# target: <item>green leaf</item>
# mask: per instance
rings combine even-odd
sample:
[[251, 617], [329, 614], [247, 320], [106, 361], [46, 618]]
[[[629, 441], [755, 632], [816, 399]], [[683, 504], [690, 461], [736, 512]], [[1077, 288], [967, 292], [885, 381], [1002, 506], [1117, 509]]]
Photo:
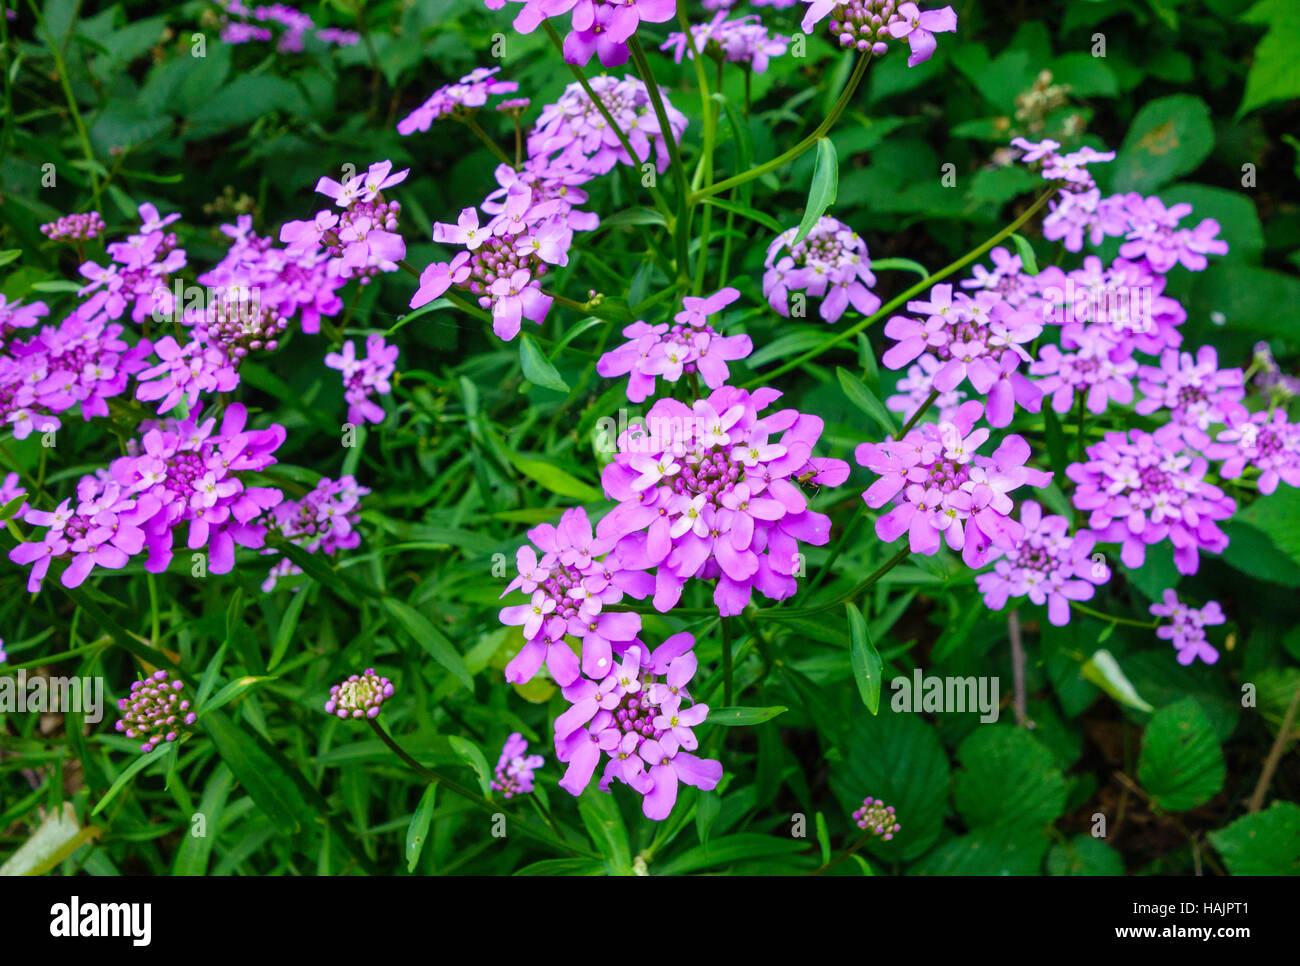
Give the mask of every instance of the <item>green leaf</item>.
[[550, 361], [527, 334], [522, 334], [520, 341], [520, 359], [523, 376], [526, 380], [535, 385], [561, 392], [568, 393], [570, 388], [561, 377]]
[[276, 676], [246, 676], [230, 682], [209, 701], [204, 704], [198, 713], [198, 717], [202, 719], [212, 712], [228, 704], [251, 688], [264, 681], [275, 680]]
[[794, 246], [804, 240], [829, 207], [835, 202], [838, 188], [838, 161], [835, 146], [830, 139], [823, 137], [817, 141], [814, 170], [804, 214], [795, 236], [789, 244]]
[[1125, 874], [1124, 862], [1119, 853], [1103, 841], [1089, 835], [1079, 834], [1064, 843], [1053, 846], [1047, 857], [1048, 873], [1054, 876], [1120, 876]]
[[1223, 857], [1230, 873], [1234, 875], [1300, 875], [1300, 807], [1293, 802], [1275, 801], [1267, 810], [1244, 816], [1226, 827], [1208, 834], [1209, 841]]
[[1033, 248], [1027, 240], [1017, 233], [1012, 233], [1011, 237], [1022, 263], [1023, 270], [1026, 275], [1035, 276], [1040, 273]]
[[473, 680], [462, 658], [445, 635], [440, 631], [422, 614], [406, 603], [387, 597], [382, 600], [384, 605], [414, 641], [427, 651], [434, 659], [469, 689], [473, 690]]
[[436, 784], [431, 783], [426, 788], [416, 809], [409, 822], [406, 835], [405, 852], [408, 872], [414, 872], [426, 841], [435, 806], [436, 794]]
[[38, 876], [50, 871], [84, 844], [99, 835], [102, 830], [96, 826], [81, 827], [77, 820], [76, 811], [70, 802], [65, 801], [59, 809], [51, 810], [33, 834], [14, 851], [7, 861], [0, 866], [0, 876]]
[[655, 874], [665, 876], [683, 874], [726, 865], [739, 861], [773, 857], [792, 857], [805, 849], [807, 845], [802, 841], [776, 838], [768, 835], [741, 833], [716, 839], [689, 850], [673, 858], [654, 870]]
[[283, 658], [296, 631], [300, 616], [309, 596], [309, 588], [303, 587], [295, 593], [277, 628], [267, 669], [272, 671]]
[[919, 263], [910, 259], [898, 257], [893, 258], [873, 259], [870, 266], [872, 271], [883, 270], [901, 270], [913, 272], [924, 278], [929, 276], [929, 272]]
[[252, 799], [283, 834], [297, 833], [312, 812], [295, 783], [276, 760], [264, 749], [256, 738], [234, 724], [224, 713], [217, 711], [205, 718], [205, 728], [222, 759]]
[[1141, 711], [1151, 712], [1155, 709], [1140, 696], [1111, 653], [1105, 649], [1098, 649], [1082, 667], [1083, 677], [1100, 687], [1118, 701]]
[[765, 213], [747, 206], [714, 197], [707, 197], [703, 199], [704, 203], [712, 205], [726, 211], [751, 220], [773, 232], [779, 234], [786, 229], [776, 219]]
[[633, 871], [627, 833], [613, 794], [596, 791], [589, 791], [581, 796], [578, 803], [579, 811], [585, 826], [597, 851], [606, 861], [609, 873], [615, 875], [632, 875]]
[[578, 479], [550, 463], [542, 460], [523, 456], [512, 451], [507, 454], [511, 464], [521, 473], [557, 495], [586, 502], [595, 502], [603, 499], [603, 493], [594, 487]]
[[486, 798], [491, 791], [492, 772], [482, 752], [474, 742], [459, 736], [452, 735], [448, 737], [448, 741], [453, 749], [476, 773], [483, 794]]
[[731, 726], [742, 726], [755, 725], [768, 721], [789, 710], [783, 706], [772, 706], [770, 707], [730, 707], [714, 709], [710, 709], [707, 718], [707, 722], [712, 725]]
[[848, 617], [851, 643], [850, 654], [854, 676], [861, 699], [873, 716], [878, 714], [880, 702], [883, 662], [874, 644], [866, 621], [858, 608], [851, 601], [845, 604]]
[[227, 799], [234, 783], [233, 773], [224, 765], [218, 765], [212, 772], [199, 805], [199, 813], [204, 819], [203, 834], [199, 834], [192, 817], [177, 849], [172, 875], [183, 876], [205, 875], [210, 855], [217, 839], [221, 816]]
[[1237, 118], [1265, 104], [1300, 97], [1300, 58], [1296, 55], [1300, 47], [1300, 12], [1291, 0], [1263, 0], [1249, 9], [1241, 18], [1246, 23], [1268, 24], [1269, 29], [1255, 49], [1242, 102], [1237, 112]]
[[92, 816], [99, 814], [129, 783], [136, 775], [147, 767], [159, 761], [165, 756], [176, 751], [177, 747], [174, 742], [160, 745], [149, 752], [140, 754], [121, 772], [91, 812]]
[[897, 432], [898, 427], [893, 415], [873, 393], [867, 388], [863, 382], [847, 370], [838, 366], [836, 372], [839, 383], [847, 398], [856, 406], [869, 416], [884, 433], [891, 435]]
[[0, 266], [6, 265], [18, 259], [22, 253], [22, 249], [7, 249], [5, 250], [0, 250]]
[[1185, 811], [1205, 803], [1222, 789], [1226, 772], [1224, 758], [1205, 714], [1194, 700], [1187, 698], [1159, 710], [1153, 717], [1144, 734], [1138, 769], [1138, 782], [1161, 808], [1172, 811]]
[[1208, 107], [1201, 98], [1186, 94], [1178, 94], [1148, 102], [1134, 118], [1124, 142], [1112, 166], [1114, 188], [1118, 191], [1151, 192], [1175, 178], [1195, 170], [1209, 154], [1214, 145], [1214, 133]]
[[1275, 545], [1270, 535], [1245, 522], [1233, 520], [1223, 522], [1222, 529], [1229, 539], [1229, 543], [1222, 553], [1223, 560], [1235, 569], [1263, 581], [1270, 582], [1293, 588], [1300, 587], [1300, 565]]
[[1051, 752], [1027, 731], [1009, 724], [980, 727], [962, 743], [957, 753], [963, 767], [954, 780], [954, 803], [969, 827], [997, 826], [1038, 829], [1060, 817], [1065, 807], [1066, 784]]
[[[947, 841], [911, 870], [916, 875], [966, 876], [1027, 876], [1038, 875], [1049, 843], [1047, 837], [1038, 830], [1003, 825], [979, 827], [967, 835]], [[904, 817], [904, 833], [907, 828]]]

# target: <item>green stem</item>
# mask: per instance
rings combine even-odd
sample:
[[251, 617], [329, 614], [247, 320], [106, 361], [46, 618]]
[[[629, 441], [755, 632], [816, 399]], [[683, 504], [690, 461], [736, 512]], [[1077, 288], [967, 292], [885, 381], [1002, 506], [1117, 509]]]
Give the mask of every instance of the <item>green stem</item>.
[[877, 582], [886, 574], [910, 555], [911, 550], [907, 543], [892, 557], [863, 581], [846, 593], [824, 604], [812, 607], [799, 608], [783, 612], [771, 607], [773, 618], [777, 619], [810, 616], [837, 608], [846, 602], [854, 600]]
[[[87, 130], [69, 81], [66, 61], [63, 54], [62, 44], [51, 33], [40, 10], [34, 0], [29, 0], [29, 4], [42, 30], [46, 34], [55, 64], [60, 84], [72, 116], [85, 159], [88, 163], [87, 173], [91, 180], [91, 185], [96, 207], [100, 206], [101, 189], [98, 176], [95, 169], [98, 165], [91, 147]], [[69, 24], [75, 24], [79, 18], [81, 3], [76, 2]]]
[[775, 158], [728, 178], [702, 188], [692, 195], [691, 202], [696, 203], [704, 198], [749, 182], [794, 160], [808, 150], [829, 131], [847, 107], [863, 76], [871, 57], [870, 53], [865, 53], [860, 59], [840, 96], [826, 117], [810, 135], [790, 149]]
[[1076, 601], [1070, 601], [1070, 607], [1090, 616], [1115, 624], [1121, 624], [1129, 626], [1148, 628], [1155, 628], [1159, 626], [1159, 621], [1141, 621], [1109, 615], [1091, 608]]
[[733, 706], [733, 665], [732, 640], [727, 618], [723, 617], [719, 622], [721, 637], [722, 654], [723, 690], [724, 706], [729, 707]]
[[[581, 67], [566, 62], [567, 66], [617, 137], [631, 164], [636, 165], [639, 156], [632, 148], [630, 142], [601, 98], [597, 96]], [[651, 185], [648, 189], [655, 207], [666, 220], [672, 220], [672, 213], [657, 186]], [[563, 42], [549, 19], [543, 19], [542, 26], [552, 42], [563, 58]]]
[[1014, 221], [979, 246], [938, 271], [922, 279], [886, 304], [874, 314], [839, 332], [815, 348], [745, 384], [744, 388], [749, 388], [761, 382], [768, 383], [775, 377], [792, 370], [819, 356], [834, 346], [852, 337], [908, 301], [918, 294], [977, 259], [1020, 228], [1058, 192], [1059, 184], [1053, 183], [1052, 187], [1036, 200], [1033, 205]]
[[411, 769], [428, 780], [439, 784], [453, 793], [492, 814], [500, 813], [505, 814], [526, 834], [543, 843], [571, 855], [595, 858], [594, 854], [584, 849], [580, 849], [553, 836], [549, 830], [528, 820], [509, 813], [499, 804], [459, 784], [437, 771], [423, 766], [408, 754], [387, 732], [376, 719], [367, 719], [367, 723], [388, 748]]
[[502, 148], [485, 132], [472, 115], [467, 115], [460, 119], [488, 148], [500, 161], [513, 168], [518, 166], [506, 154]]
[[938, 390], [932, 389], [931, 393], [919, 409], [911, 416], [907, 422], [898, 432], [895, 436], [895, 441], [901, 440], [917, 424], [921, 417], [934, 403], [938, 398], [940, 394]]
[[808, 584], [806, 593], [810, 594], [817, 589], [830, 572], [841, 553], [865, 516], [865, 504], [859, 506], [857, 510], [844, 529], [825, 562], [818, 571], [813, 580]]
[[679, 148], [666, 112], [661, 92], [638, 38], [634, 33], [626, 42], [635, 67], [645, 85], [660, 128], [661, 135], [669, 153], [670, 163], [677, 184], [678, 198], [676, 219], [673, 230], [676, 253], [678, 278], [690, 280], [690, 270], [688, 249], [689, 239], [691, 194]]

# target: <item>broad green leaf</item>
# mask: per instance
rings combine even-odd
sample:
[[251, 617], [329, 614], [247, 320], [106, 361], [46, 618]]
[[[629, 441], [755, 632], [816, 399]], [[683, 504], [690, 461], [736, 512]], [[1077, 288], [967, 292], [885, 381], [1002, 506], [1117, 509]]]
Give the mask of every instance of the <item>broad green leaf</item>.
[[1223, 857], [1231, 874], [1265, 876], [1279, 875], [1300, 876], [1300, 806], [1288, 801], [1275, 801], [1268, 809], [1241, 817], [1225, 828], [1208, 833], [1209, 841]]
[[1026, 730], [1009, 724], [979, 727], [960, 745], [957, 755], [963, 767], [954, 780], [955, 805], [969, 827], [996, 826], [1030, 829], [1042, 828], [1062, 814], [1065, 804], [1066, 783], [1051, 753]]
[[1123, 860], [1118, 852], [1102, 840], [1089, 835], [1079, 834], [1065, 842], [1053, 846], [1047, 857], [1047, 868], [1050, 875], [1057, 876], [1122, 876], [1126, 872]]
[[1226, 770], [1223, 755], [1204, 713], [1195, 701], [1187, 698], [1157, 711], [1144, 733], [1138, 768], [1138, 781], [1160, 808], [1172, 811], [1185, 811], [1205, 803], [1223, 788]]
[[79, 823], [73, 805], [65, 801], [60, 809], [52, 810], [33, 834], [15, 850], [0, 868], [0, 876], [38, 876], [48, 872], [86, 843], [99, 836], [102, 830], [98, 826], [90, 825], [83, 828]]
[[1201, 98], [1188, 94], [1176, 94], [1147, 102], [1135, 117], [1112, 167], [1114, 189], [1121, 191], [1151, 192], [1172, 180], [1196, 169], [1212, 150], [1215, 139], [1209, 109]]
[[598, 853], [605, 859], [610, 875], [630, 875], [634, 873], [626, 829], [613, 794], [588, 789], [579, 799], [578, 808], [584, 824]]

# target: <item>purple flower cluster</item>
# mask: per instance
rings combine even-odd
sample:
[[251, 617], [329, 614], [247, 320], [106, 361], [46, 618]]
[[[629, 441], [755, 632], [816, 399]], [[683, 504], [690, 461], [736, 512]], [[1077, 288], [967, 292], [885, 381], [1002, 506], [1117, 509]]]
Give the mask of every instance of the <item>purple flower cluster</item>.
[[693, 56], [692, 50], [727, 62], [745, 64], [756, 73], [765, 73], [771, 57], [783, 55], [787, 50], [789, 38], [775, 34], [770, 34], [757, 14], [727, 20], [727, 10], [720, 10], [709, 23], [690, 26], [691, 45], [683, 32], [670, 33], [659, 49], [666, 50], [672, 49], [675, 61], [680, 64], [685, 56]]
[[158, 413], [166, 413], [182, 402], [188, 407], [193, 407], [202, 393], [229, 392], [238, 385], [239, 379], [232, 359], [220, 347], [208, 345], [197, 338], [181, 346], [171, 335], [164, 337], [154, 344], [153, 351], [160, 361], [140, 372], [136, 398], [144, 403], [159, 400]]
[[984, 290], [972, 295], [954, 291], [951, 284], [937, 284], [932, 289], [927, 300], [908, 301], [908, 311], [924, 315], [924, 321], [900, 315], [890, 318], [883, 332], [897, 343], [884, 353], [881, 362], [890, 369], [898, 369], [927, 353], [941, 364], [932, 378], [933, 390], [950, 392], [967, 379], [978, 394], [987, 396], [987, 417], [990, 425], [1001, 428], [1010, 424], [1016, 405], [1037, 412], [1042, 395], [1018, 369], [1022, 363], [1032, 359], [1022, 345], [1033, 341], [1043, 329], [1035, 313], [1024, 309], [1017, 310], [996, 291]]
[[106, 226], [99, 212], [92, 211], [85, 213], [71, 213], [60, 217], [54, 221], [40, 226], [40, 231], [53, 241], [78, 242], [102, 237], [106, 230]]
[[331, 687], [330, 696], [323, 707], [325, 711], [342, 719], [376, 718], [380, 712], [382, 706], [395, 692], [394, 686], [388, 678], [379, 676], [373, 668], [364, 670], [362, 675], [352, 674], [342, 682]]
[[371, 163], [366, 173], [354, 175], [342, 184], [325, 176], [317, 182], [316, 191], [332, 199], [339, 211], [319, 210], [312, 221], [289, 221], [280, 228], [280, 241], [287, 243], [287, 252], [292, 255], [315, 252], [319, 246], [336, 259], [330, 269], [343, 278], [357, 277], [364, 285], [377, 273], [397, 271], [397, 262], [405, 257], [405, 244], [397, 230], [401, 207], [399, 203], [385, 198], [382, 192], [404, 181], [410, 169], [393, 173], [391, 160]]
[[863, 801], [863, 805], [851, 814], [859, 828], [865, 830], [884, 841], [890, 841], [902, 827], [896, 820], [894, 807], [885, 805], [882, 800], [867, 796]]
[[1281, 481], [1292, 487], [1300, 487], [1300, 425], [1289, 422], [1285, 410], [1279, 408], [1271, 411], [1261, 411], [1246, 416], [1239, 413], [1229, 416], [1227, 428], [1217, 433], [1215, 442], [1204, 448], [1204, 455], [1211, 459], [1223, 461], [1219, 471], [1224, 480], [1238, 479], [1249, 465], [1259, 473], [1258, 486], [1260, 494], [1271, 495]]
[[1205, 664], [1215, 664], [1220, 654], [1208, 641], [1205, 627], [1226, 623], [1226, 618], [1218, 602], [1212, 600], [1198, 610], [1179, 600], [1173, 588], [1163, 591], [1162, 602], [1150, 605], [1150, 613], [1155, 616], [1171, 618], [1171, 624], [1158, 626], [1156, 633], [1158, 638], [1171, 641], [1177, 650], [1177, 661], [1183, 665], [1190, 665], [1199, 657]]
[[[372, 491], [359, 485], [353, 476], [347, 475], [336, 481], [324, 477], [300, 500], [282, 500], [261, 520], [271, 530], [310, 553], [330, 555], [359, 546], [362, 537], [357, 529], [360, 520], [360, 500]], [[263, 592], [271, 592], [279, 579], [302, 573], [286, 556], [273, 565], [262, 585]], [[276, 553], [272, 548], [263, 553]]]
[[372, 334], [367, 337], [365, 358], [357, 358], [355, 343], [350, 340], [344, 343], [341, 353], [330, 352], [325, 358], [325, 366], [341, 371], [345, 390], [345, 398], [349, 405], [347, 417], [349, 423], [359, 426], [367, 422], [379, 424], [384, 420], [384, 409], [370, 397], [377, 395], [388, 395], [391, 391], [390, 377], [394, 374], [399, 350], [397, 346], [387, 344], [381, 334]]
[[1086, 192], [1095, 189], [1095, 183], [1088, 164], [1113, 161], [1116, 152], [1099, 152], [1087, 146], [1065, 154], [1059, 153], [1060, 143], [1050, 139], [1035, 143], [1018, 136], [1010, 142], [1013, 147], [1020, 149], [1023, 153], [1019, 160], [1027, 164], [1039, 164], [1041, 176], [1047, 181], [1064, 181], [1063, 192]]
[[214, 432], [216, 420], [172, 422], [147, 430], [134, 452], [115, 460], [106, 471], [81, 477], [75, 502], [67, 498], [53, 511], [29, 510], [23, 518], [28, 525], [46, 528], [41, 538], [20, 544], [8, 554], [11, 562], [32, 566], [27, 589], [36, 593], [53, 560], [71, 558], [60, 580], [65, 587], [78, 587], [96, 566], [120, 570], [132, 556], [147, 552], [146, 569], [154, 573], [164, 570], [172, 559], [173, 531], [182, 524], [188, 525], [188, 546], [191, 551], [207, 550], [212, 573], [227, 573], [233, 568], [235, 544], [255, 549], [263, 546], [266, 530], [255, 521], [284, 497], [274, 488], [246, 486], [236, 473], [261, 470], [275, 462], [273, 454], [286, 437], [281, 425], [258, 431], [246, 430], [246, 409], [237, 403], [226, 409], [220, 430]]
[[165, 742], [173, 742], [195, 724], [198, 715], [191, 709], [191, 702], [182, 696], [184, 685], [180, 679], [170, 678], [166, 670], [157, 670], [148, 679], [132, 682], [129, 697], [119, 699], [118, 704], [122, 717], [116, 724], [116, 730], [133, 739], [144, 739], [140, 750], [147, 754]]
[[698, 374], [710, 389], [716, 389], [725, 384], [730, 375], [726, 362], [746, 358], [754, 348], [748, 335], [721, 336], [706, 320], [740, 297], [735, 288], [725, 288], [705, 298], [686, 296], [683, 301], [685, 309], [674, 317], [676, 324], [649, 325], [642, 320], [624, 328], [623, 333], [630, 341], [604, 354], [597, 363], [597, 373], [607, 378], [629, 374], [627, 396], [630, 401], [638, 403], [655, 394], [656, 376], [674, 384], [684, 376]]
[[258, 303], [272, 318], [290, 320], [298, 317], [302, 332], [312, 334], [319, 332], [321, 317], [333, 317], [343, 310], [343, 302], [337, 293], [347, 282], [347, 274], [336, 271], [335, 261], [322, 247], [300, 248], [293, 251], [275, 246], [272, 238], [260, 236], [252, 231], [252, 217], [240, 214], [234, 225], [223, 225], [220, 230], [232, 240], [226, 254], [220, 262], [197, 279], [200, 284], [214, 288], [219, 293], [232, 292], [256, 297]]
[[1186, 452], [1182, 427], [1171, 422], [1150, 433], [1139, 430], [1106, 433], [1102, 441], [1086, 449], [1087, 461], [1067, 466], [1067, 476], [1077, 484], [1072, 498], [1076, 508], [1090, 513], [1089, 525], [1099, 541], [1121, 543], [1121, 560], [1133, 570], [1143, 565], [1146, 546], [1169, 539], [1174, 547], [1174, 563], [1181, 574], [1192, 574], [1198, 570], [1200, 549], [1220, 554], [1228, 545], [1228, 538], [1214, 521], [1229, 519], [1235, 509], [1235, 502], [1220, 489], [1204, 480], [1209, 464], [1203, 456]]
[[790, 293], [796, 290], [821, 299], [820, 317], [827, 322], [836, 322], [850, 305], [866, 316], [880, 308], [880, 299], [868, 289], [876, 283], [865, 241], [844, 224], [828, 216], [822, 216], [804, 239], [794, 244], [799, 229], [791, 228], [777, 236], [767, 249], [762, 290], [774, 310], [787, 318], [796, 313], [790, 307]]
[[[255, 41], [271, 41], [273, 31], [256, 23], [275, 23], [284, 28], [277, 43], [277, 49], [283, 53], [296, 53], [304, 50], [304, 39], [310, 30], [321, 43], [352, 47], [360, 42], [360, 34], [354, 31], [331, 28], [316, 28], [312, 18], [304, 12], [281, 3], [249, 7], [239, 0], [218, 0], [226, 15], [222, 16], [221, 40], [232, 45]], [[230, 16], [239, 17], [243, 20], [231, 20]]]
[[500, 67], [475, 69], [455, 83], [443, 86], [435, 91], [415, 110], [398, 122], [397, 129], [399, 134], [406, 136], [418, 131], [427, 132], [434, 123], [444, 117], [458, 118], [473, 112], [485, 105], [490, 97], [517, 91], [517, 82], [500, 80], [494, 76]]
[[976, 576], [977, 586], [984, 596], [985, 605], [992, 610], [1000, 610], [1010, 597], [1027, 597], [1037, 606], [1047, 605], [1048, 619], [1053, 625], [1062, 626], [1069, 622], [1069, 601], [1088, 601], [1094, 596], [1094, 587], [1109, 580], [1110, 572], [1103, 562], [1090, 559], [1096, 542], [1094, 536], [1085, 529], [1070, 536], [1068, 519], [1058, 515], [1044, 515], [1040, 504], [1026, 499], [1020, 506], [1020, 522], [1025, 532], [1013, 550], [998, 549], [993, 571]]
[[[504, 669], [507, 680], [520, 685], [531, 680], [544, 662], [552, 678], [562, 686], [573, 683], [583, 671], [593, 679], [604, 679], [612, 665], [612, 653], [625, 651], [641, 630], [641, 618], [637, 613], [607, 611], [605, 606], [620, 603], [625, 593], [642, 600], [653, 590], [653, 578], [628, 566], [614, 549], [616, 540], [594, 536], [586, 511], [579, 507], [565, 511], [558, 526], [543, 524], [527, 532], [532, 545], [522, 546], [516, 553], [517, 575], [500, 596], [519, 590], [531, 597], [528, 604], [504, 607], [499, 619], [508, 626], [522, 626], [525, 645]], [[566, 639], [567, 635], [581, 642], [581, 663]]]
[[631, 158], [597, 106], [578, 82], [568, 85], [558, 101], [544, 107], [528, 137], [527, 149], [531, 158], [556, 157], [574, 172], [584, 172], [590, 177], [607, 173], [618, 163], [632, 165], [649, 159], [653, 148], [658, 171], [666, 171], [670, 158], [665, 137], [680, 141], [687, 126], [687, 118], [669, 103], [666, 92], [661, 91], [671, 131], [663, 132], [654, 111], [647, 87], [640, 79], [629, 75], [621, 79], [606, 74], [590, 79], [591, 89], [624, 133], [637, 157]]
[[621, 665], [598, 678], [581, 677], [563, 688], [562, 694], [571, 706], [555, 719], [555, 746], [558, 760], [569, 765], [559, 785], [577, 797], [586, 789], [603, 756], [607, 759], [598, 787], [607, 792], [616, 779], [643, 795], [643, 813], [652, 820], [663, 820], [671, 813], [681, 782], [708, 791], [716, 787], [722, 776], [721, 763], [692, 754], [700, 746], [693, 729], [707, 720], [708, 705], [694, 702], [687, 688], [698, 667], [692, 634], [675, 634], [651, 652], [638, 640], [627, 648]]
[[[571, 11], [571, 31], [564, 37], [563, 48], [565, 62], [584, 66], [597, 53], [603, 66], [612, 67], [626, 63], [629, 57], [626, 43], [641, 22], [665, 23], [676, 15], [676, 0], [532, 0], [519, 0], [523, 4], [512, 25], [522, 34], [532, 33], [546, 18], [562, 16]], [[489, 10], [498, 10], [505, 6], [505, 0], [484, 0]]]
[[758, 415], [782, 395], [775, 389], [745, 390], [725, 385], [691, 404], [660, 398], [649, 411], [645, 423], [619, 435], [616, 458], [602, 472], [605, 495], [620, 502], [598, 525], [597, 536], [617, 541], [617, 549], [627, 566], [645, 571], [655, 567], [654, 605], [661, 613], [676, 606], [687, 579], [716, 579], [713, 599], [723, 617], [743, 611], [755, 589], [771, 600], [782, 600], [794, 594], [801, 565], [800, 541], [821, 546], [829, 540], [830, 519], [810, 508], [800, 482], [837, 486], [847, 478], [849, 467], [845, 461], [812, 456], [823, 429], [822, 419], [790, 409]]
[[1180, 227], [1181, 220], [1192, 212], [1191, 204], [1177, 204], [1167, 208], [1158, 197], [1144, 197], [1137, 192], [1101, 198], [1100, 192], [1093, 188], [1077, 194], [1063, 192], [1053, 204], [1043, 224], [1044, 236], [1050, 240], [1063, 240], [1068, 251], [1079, 251], [1086, 240], [1095, 247], [1106, 237], [1123, 238], [1118, 254], [1125, 259], [1145, 261], [1151, 272], [1163, 275], [1179, 264], [1191, 271], [1204, 270], [1208, 264], [1207, 256], [1227, 254], [1228, 244], [1217, 236], [1221, 227], [1214, 218], [1203, 219], [1193, 228]]
[[1161, 355], [1159, 367], [1143, 366], [1138, 370], [1139, 388], [1146, 396], [1135, 407], [1138, 414], [1149, 415], [1163, 409], [1168, 411], [1170, 421], [1182, 427], [1184, 437], [1192, 448], [1204, 451], [1211, 443], [1209, 426], [1244, 420], [1249, 414], [1241, 402], [1245, 395], [1244, 376], [1240, 369], [1219, 370], [1217, 352], [1212, 346], [1202, 346], [1195, 355], [1167, 348]]
[[957, 17], [951, 6], [935, 10], [922, 11], [914, 2], [899, 3], [895, 0], [804, 0], [810, 4], [800, 25], [804, 33], [811, 33], [815, 25], [830, 16], [829, 31], [841, 47], [878, 56], [888, 53], [888, 40], [907, 40], [910, 50], [907, 66], [914, 66], [929, 59], [938, 47], [934, 33], [957, 31]]
[[855, 453], [856, 461], [880, 477], [862, 495], [867, 506], [877, 510], [896, 500], [896, 505], [876, 520], [876, 534], [887, 543], [907, 534], [911, 551], [933, 556], [945, 541], [972, 568], [982, 567], [1000, 551], [1011, 554], [1025, 535], [1025, 527], [1010, 517], [1014, 504], [1009, 494], [1023, 485], [1042, 487], [1050, 482], [1052, 474], [1025, 466], [1031, 449], [1019, 435], [1008, 435], [990, 457], [976, 454], [978, 449], [990, 436], [988, 428], [973, 428], [983, 413], [983, 404], [973, 400], [960, 405], [947, 421], [918, 425], [900, 440], [859, 444]]
[[508, 800], [518, 795], [531, 793], [534, 789], [534, 772], [544, 764], [544, 757], [538, 754], [527, 755], [528, 741], [518, 732], [514, 732], [507, 738], [496, 766], [491, 788], [502, 792], [504, 798]]
[[170, 287], [170, 276], [187, 265], [186, 251], [178, 247], [177, 235], [163, 230], [181, 217], [177, 214], [161, 217], [154, 205], [146, 203], [137, 208], [142, 224], [138, 232], [121, 241], [107, 244], [107, 252], [111, 260], [107, 267], [89, 260], [79, 267], [80, 274], [89, 281], [77, 294], [91, 297], [79, 305], [76, 313], [85, 318], [91, 318], [103, 312], [112, 320], [120, 319], [129, 305], [132, 321], [142, 324], [147, 317], [161, 319], [171, 315], [175, 307], [174, 296]]

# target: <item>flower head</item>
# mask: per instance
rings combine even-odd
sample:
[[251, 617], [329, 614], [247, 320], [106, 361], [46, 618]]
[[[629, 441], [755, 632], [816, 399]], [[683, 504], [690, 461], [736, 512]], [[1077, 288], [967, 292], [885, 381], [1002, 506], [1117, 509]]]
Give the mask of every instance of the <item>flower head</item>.
[[902, 827], [896, 820], [894, 807], [884, 805], [883, 801], [870, 797], [863, 799], [863, 805], [852, 813], [857, 826], [884, 841], [889, 841]]
[[788, 317], [792, 314], [789, 301], [791, 291], [799, 291], [821, 299], [820, 316], [827, 322], [836, 322], [850, 305], [865, 316], [880, 308], [880, 299], [868, 288], [876, 283], [865, 241], [844, 224], [828, 216], [822, 216], [804, 239], [795, 244], [798, 228], [789, 229], [777, 236], [769, 246], [766, 254], [762, 293], [777, 312]]
[[537, 754], [527, 755], [528, 742], [518, 731], [510, 735], [504, 745], [495, 770], [495, 776], [490, 788], [503, 792], [504, 799], [510, 799], [519, 794], [527, 794], [533, 791], [534, 772], [544, 764], [543, 756]]
[[1150, 606], [1150, 613], [1158, 617], [1171, 618], [1171, 623], [1157, 628], [1156, 633], [1158, 638], [1171, 641], [1177, 650], [1177, 661], [1183, 665], [1190, 665], [1198, 658], [1207, 664], [1217, 663], [1219, 653], [1209, 642], [1204, 628], [1225, 623], [1226, 618], [1218, 602], [1210, 601], [1202, 609], [1193, 608], [1180, 601], [1174, 589], [1166, 589], [1162, 595], [1162, 601]]
[[140, 751], [148, 753], [163, 743], [175, 741], [195, 724], [197, 716], [183, 692], [184, 684], [179, 678], [171, 678], [166, 670], [158, 670], [146, 679], [133, 682], [128, 697], [119, 699], [118, 706], [123, 716], [116, 723], [116, 730], [133, 739], [143, 739]]
[[376, 718], [382, 706], [395, 692], [394, 686], [388, 678], [379, 676], [372, 667], [360, 675], [352, 674], [344, 681], [331, 687], [330, 696], [324, 706], [326, 712], [344, 719]]

